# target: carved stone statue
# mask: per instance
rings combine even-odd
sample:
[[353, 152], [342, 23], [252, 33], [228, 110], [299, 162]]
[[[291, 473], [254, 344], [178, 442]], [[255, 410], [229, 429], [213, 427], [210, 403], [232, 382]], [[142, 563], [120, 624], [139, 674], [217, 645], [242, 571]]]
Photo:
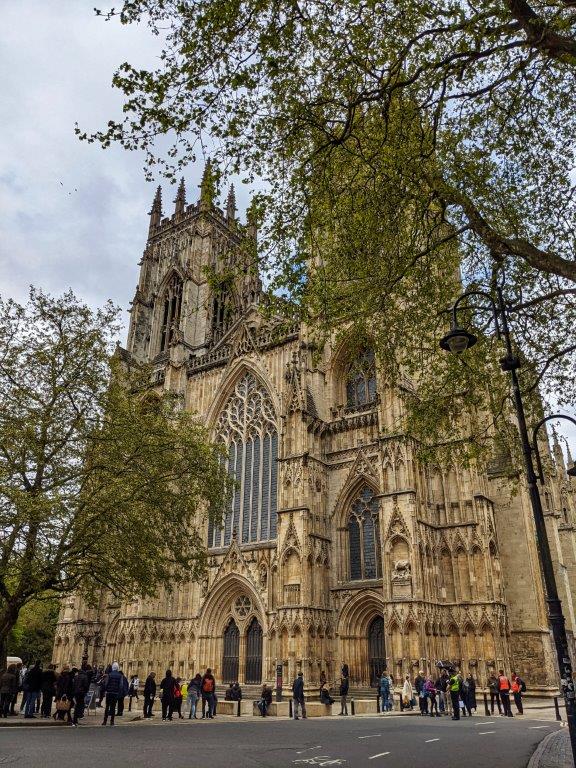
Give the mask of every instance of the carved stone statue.
[[392, 576], [392, 581], [405, 581], [411, 579], [411, 563], [407, 560], [398, 560], [394, 565]]

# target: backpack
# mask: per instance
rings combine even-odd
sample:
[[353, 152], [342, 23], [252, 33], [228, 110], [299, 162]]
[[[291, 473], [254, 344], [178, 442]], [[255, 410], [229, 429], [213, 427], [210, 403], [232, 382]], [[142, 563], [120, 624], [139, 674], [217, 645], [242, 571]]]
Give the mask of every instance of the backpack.
[[209, 693], [213, 692], [214, 688], [214, 683], [213, 679], [209, 678], [205, 678], [202, 684], [202, 689], [205, 693]]
[[520, 679], [520, 683], [521, 691], [522, 693], [526, 692], [526, 685], [523, 679]]

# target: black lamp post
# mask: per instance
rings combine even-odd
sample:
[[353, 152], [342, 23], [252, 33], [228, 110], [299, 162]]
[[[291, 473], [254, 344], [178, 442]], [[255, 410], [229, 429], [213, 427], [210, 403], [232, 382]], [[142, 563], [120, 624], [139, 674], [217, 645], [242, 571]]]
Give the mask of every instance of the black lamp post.
[[[547, 598], [548, 615], [554, 641], [561, 680], [561, 689], [564, 697], [573, 757], [576, 763], [576, 722], [575, 693], [569, 649], [561, 603], [558, 594], [541, 501], [537, 483], [538, 477], [542, 478], [542, 468], [536, 438], [538, 429], [547, 421], [555, 417], [548, 417], [537, 424], [534, 430], [534, 449], [530, 443], [517, 371], [520, 366], [520, 360], [513, 352], [506, 307], [501, 288], [496, 287], [496, 300], [490, 293], [483, 291], [469, 291], [460, 296], [452, 307], [452, 329], [440, 342], [441, 348], [452, 353], [460, 354], [477, 342], [477, 338], [458, 325], [457, 314], [461, 302], [471, 296], [479, 296], [487, 299], [492, 310], [497, 338], [505, 341], [506, 355], [500, 359], [501, 370], [511, 372], [513, 396], [520, 435], [529, 495], [535, 524], [538, 548]], [[532, 453], [536, 454], [540, 475], [535, 474]], [[567, 471], [572, 476], [576, 476], [576, 467]], [[561, 417], [575, 422], [571, 417]]]

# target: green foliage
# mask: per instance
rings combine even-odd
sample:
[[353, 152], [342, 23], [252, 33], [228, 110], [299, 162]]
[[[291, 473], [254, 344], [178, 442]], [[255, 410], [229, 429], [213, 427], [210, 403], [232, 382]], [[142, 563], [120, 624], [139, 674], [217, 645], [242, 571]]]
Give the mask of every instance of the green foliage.
[[49, 598], [31, 602], [22, 608], [17, 622], [9, 634], [7, 651], [8, 655], [20, 657], [27, 664], [33, 663], [36, 659], [46, 663], [51, 660], [56, 625], [59, 613], [60, 601], [56, 598]]
[[219, 520], [230, 484], [219, 451], [192, 414], [185, 412], [178, 397], [150, 391], [150, 370], [127, 366], [118, 354], [111, 358], [111, 338], [117, 329], [117, 310], [109, 304], [94, 313], [70, 292], [55, 300], [33, 289], [27, 307], [8, 301], [0, 301], [0, 338], [3, 351], [0, 366], [0, 525], [3, 535], [0, 545], [0, 639], [4, 641], [23, 607], [41, 595], [78, 591], [94, 602], [103, 588], [123, 597], [154, 594], [158, 586], [198, 577], [205, 565], [205, 550], [201, 538], [202, 523], [208, 514]]

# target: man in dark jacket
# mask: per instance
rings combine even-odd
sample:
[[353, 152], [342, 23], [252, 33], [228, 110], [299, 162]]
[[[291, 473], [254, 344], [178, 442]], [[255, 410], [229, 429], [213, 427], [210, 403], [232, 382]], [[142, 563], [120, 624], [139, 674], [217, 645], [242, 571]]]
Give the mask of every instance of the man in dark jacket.
[[293, 714], [294, 720], [299, 720], [298, 712], [300, 707], [302, 711], [302, 719], [306, 719], [306, 713], [304, 693], [304, 687], [303, 672], [300, 671], [293, 684], [292, 690], [293, 692]]
[[28, 671], [24, 682], [27, 692], [25, 708], [25, 718], [30, 719], [35, 719], [35, 714], [36, 703], [41, 689], [42, 679], [42, 671], [39, 660], [35, 662], [35, 663]]
[[422, 670], [420, 670], [414, 681], [414, 688], [417, 693], [419, 705], [420, 713], [423, 716], [428, 714], [428, 703], [425, 691], [425, 685], [426, 679]]
[[144, 698], [143, 717], [148, 718], [153, 717], [152, 710], [156, 692], [155, 672], [151, 672], [146, 679], [144, 687]]
[[203, 718], [206, 717], [211, 720], [215, 715], [216, 701], [216, 683], [211, 668], [207, 668], [202, 680]]
[[114, 727], [114, 721], [117, 702], [122, 692], [122, 686], [123, 684], [122, 675], [119, 671], [119, 666], [117, 662], [113, 662], [111, 670], [106, 676], [105, 695], [105, 708], [104, 719], [102, 725], [107, 725], [108, 716], [110, 719], [110, 725]]
[[19, 684], [17, 668], [13, 665], [9, 665], [6, 671], [3, 672], [0, 676], [0, 717], [8, 718], [13, 698], [15, 692], [17, 693]]
[[42, 671], [42, 676], [41, 689], [42, 695], [41, 716], [46, 718], [51, 716], [52, 703], [55, 693], [56, 674], [54, 665], [50, 664], [47, 669]]
[[73, 726], [77, 726], [80, 719], [84, 717], [85, 704], [85, 700], [90, 685], [88, 672], [92, 670], [89, 666], [88, 669], [81, 668], [75, 676], [74, 679], [74, 698], [75, 706], [72, 724]]
[[338, 715], [348, 715], [347, 700], [349, 689], [349, 680], [348, 676], [342, 676], [341, 680], [339, 692], [341, 701], [341, 711]]
[[129, 690], [129, 683], [127, 678], [123, 671], [119, 670], [122, 677], [122, 685], [120, 693], [118, 700], [117, 711], [117, 716], [123, 716], [125, 700], [125, 698], [128, 694]]

